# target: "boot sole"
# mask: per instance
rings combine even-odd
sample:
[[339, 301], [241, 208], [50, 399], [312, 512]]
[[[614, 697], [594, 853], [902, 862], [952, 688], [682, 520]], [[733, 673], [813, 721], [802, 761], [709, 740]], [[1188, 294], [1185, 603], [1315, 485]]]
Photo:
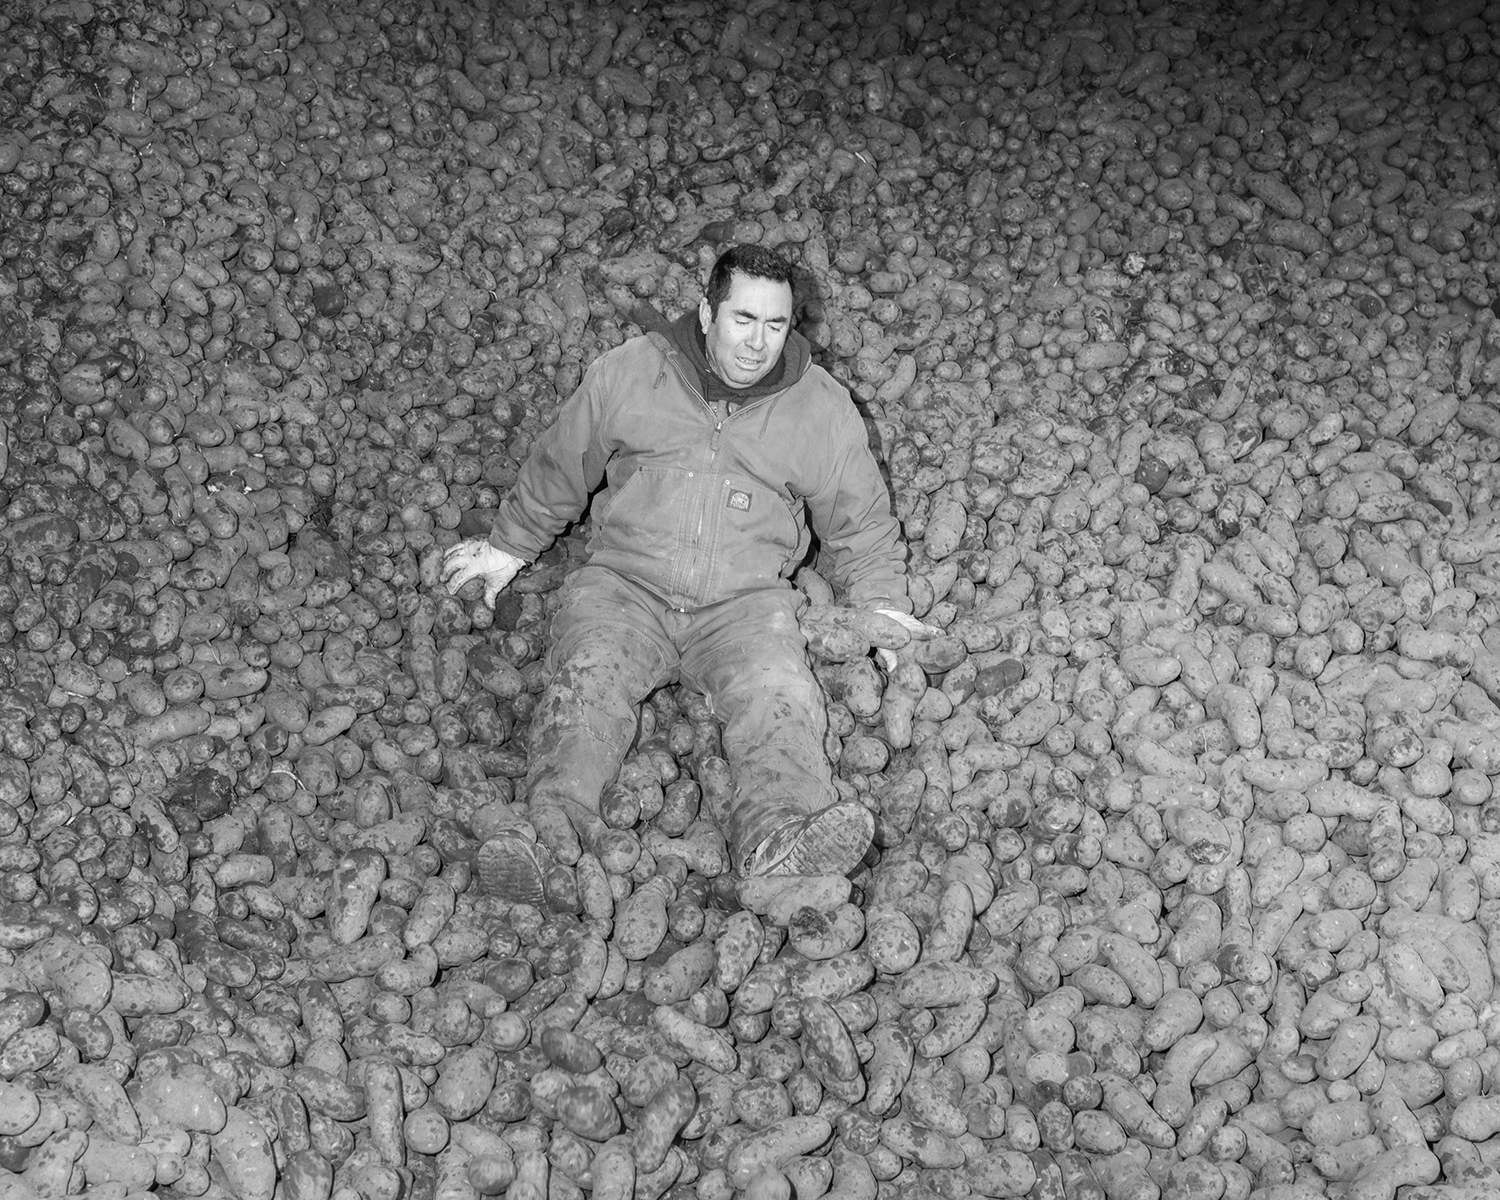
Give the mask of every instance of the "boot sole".
[[875, 818], [864, 806], [841, 802], [816, 815], [801, 832], [785, 856], [758, 873], [763, 876], [804, 876], [819, 875], [844, 876], [859, 865], [873, 840]]
[[542, 848], [516, 831], [504, 831], [483, 844], [476, 854], [477, 873], [481, 889], [486, 893], [514, 903], [526, 903], [541, 908], [545, 901], [544, 882], [546, 865], [542, 860]]

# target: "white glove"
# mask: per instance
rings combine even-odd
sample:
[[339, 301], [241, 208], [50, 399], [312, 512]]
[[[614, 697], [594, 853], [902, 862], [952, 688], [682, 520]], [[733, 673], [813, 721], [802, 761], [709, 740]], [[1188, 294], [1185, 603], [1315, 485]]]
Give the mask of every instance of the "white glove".
[[[891, 609], [876, 609], [877, 613], [894, 621], [910, 632], [913, 638], [923, 639], [939, 635], [941, 631], [935, 627], [924, 623], [910, 614]], [[894, 671], [898, 662], [897, 652], [891, 649], [877, 647], [875, 652], [878, 660], [888, 675]]]
[[493, 606], [499, 593], [519, 572], [526, 564], [524, 560], [497, 548], [484, 539], [470, 539], [451, 546], [444, 555], [439, 578], [451, 594], [456, 594], [470, 579], [481, 578], [485, 582], [484, 601], [487, 606]]

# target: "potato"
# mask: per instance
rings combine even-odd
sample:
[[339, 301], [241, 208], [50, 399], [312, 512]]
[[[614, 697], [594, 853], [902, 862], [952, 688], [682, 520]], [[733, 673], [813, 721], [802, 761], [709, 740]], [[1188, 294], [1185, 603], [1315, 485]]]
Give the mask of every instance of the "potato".
[[784, 1086], [779, 1082], [766, 1079], [753, 1080], [744, 1087], [736, 1090], [734, 1097], [734, 1109], [739, 1118], [753, 1129], [762, 1129], [793, 1114], [791, 1101]]
[[756, 915], [769, 918], [772, 925], [785, 926], [796, 912], [805, 907], [834, 907], [847, 901], [850, 894], [850, 885], [847, 879], [823, 876], [773, 879], [748, 878], [741, 881], [737, 890], [739, 902]]
[[557, 1100], [557, 1117], [569, 1130], [593, 1141], [606, 1141], [621, 1129], [620, 1115], [612, 1100], [601, 1088], [580, 1086], [567, 1089]]
[[115, 1142], [131, 1144], [139, 1141], [142, 1133], [141, 1122], [124, 1088], [115, 1077], [102, 1067], [81, 1065], [69, 1069], [63, 1076], [62, 1087], [88, 1109], [101, 1133]]
[[860, 1077], [860, 1063], [852, 1040], [837, 1011], [825, 1001], [817, 998], [805, 998], [799, 1004], [799, 1014], [801, 1018], [805, 1060], [831, 1083], [835, 1080], [852, 1081]]
[[349, 945], [361, 938], [368, 928], [369, 916], [377, 897], [378, 889], [386, 878], [387, 865], [383, 855], [371, 850], [361, 849], [354, 851], [339, 862], [334, 870], [329, 893], [328, 913], [330, 934], [339, 945]]
[[90, 1133], [88, 1147], [78, 1161], [86, 1180], [91, 1187], [112, 1182], [133, 1191], [147, 1191], [157, 1182], [157, 1156], [149, 1149], [140, 1145], [116, 1143], [99, 1134]]
[[277, 1172], [269, 1136], [259, 1121], [239, 1108], [230, 1106], [224, 1128], [212, 1136], [211, 1149], [212, 1159], [222, 1171], [230, 1190], [241, 1200], [270, 1200], [277, 1181]]
[[1387, 1150], [1367, 1162], [1360, 1170], [1352, 1184], [1352, 1195], [1393, 1196], [1399, 1187], [1431, 1183], [1439, 1177], [1441, 1167], [1436, 1155], [1424, 1145], [1400, 1145]]
[[689, 1080], [679, 1077], [665, 1082], [648, 1100], [641, 1115], [640, 1125], [633, 1133], [632, 1155], [637, 1168], [651, 1173], [660, 1169], [675, 1138], [693, 1117], [699, 1106], [699, 1096]]
[[652, 1013], [652, 1021], [655, 1027], [670, 1044], [715, 1070], [727, 1072], [736, 1068], [738, 1056], [732, 1042], [720, 1032], [698, 1023], [670, 1008], [659, 1007]]
[[46, 1200], [66, 1195], [68, 1184], [76, 1164], [87, 1148], [88, 1136], [82, 1129], [68, 1129], [54, 1133], [36, 1150], [29, 1156], [25, 1169], [19, 1176], [21, 1182], [29, 1187], [33, 1194]]
[[715, 941], [715, 957], [714, 981], [721, 990], [732, 993], [744, 979], [754, 964], [764, 942], [764, 934], [759, 921], [752, 912], [741, 910], [728, 918]]
[[598, 1047], [590, 1039], [573, 1031], [554, 1027], [543, 1029], [539, 1043], [544, 1053], [554, 1065], [576, 1074], [587, 1074], [601, 1066], [602, 1056]]
[[998, 737], [1004, 744], [1027, 747], [1039, 744], [1061, 719], [1061, 709], [1054, 701], [1038, 697], [1024, 705], [1011, 719], [1003, 723], [996, 732]]
[[866, 935], [865, 917], [855, 905], [844, 903], [828, 911], [805, 907], [794, 914], [788, 925], [788, 943], [803, 957], [813, 961], [833, 959], [853, 949]]
[[953, 1139], [904, 1118], [887, 1119], [881, 1126], [881, 1141], [903, 1158], [913, 1161], [925, 1168], [954, 1168], [963, 1166], [966, 1156], [962, 1147]]
[[953, 962], [921, 962], [903, 974], [897, 984], [897, 1000], [906, 1008], [950, 1005], [988, 996], [996, 987], [996, 977], [992, 971]]
[[622, 953], [630, 960], [645, 959], [657, 949], [666, 935], [667, 926], [666, 909], [670, 885], [665, 879], [657, 877], [633, 893], [617, 913], [616, 924], [618, 940]]
[[1174, 1127], [1179, 1128], [1186, 1124], [1192, 1110], [1193, 1099], [1191, 1083], [1200, 1070], [1214, 1055], [1220, 1046], [1216, 1034], [1207, 1031], [1185, 1036], [1171, 1048], [1157, 1077], [1157, 1088], [1152, 1100], [1152, 1106], [1162, 1119]]
[[1112, 1073], [1101, 1073], [1100, 1082], [1103, 1089], [1105, 1111], [1115, 1118], [1126, 1132], [1147, 1144], [1164, 1148], [1175, 1142], [1175, 1132], [1153, 1112], [1138, 1089], [1131, 1083]]
[[0, 1132], [9, 1137], [24, 1133], [35, 1124], [41, 1114], [41, 1105], [34, 1091], [19, 1084], [7, 1082], [0, 1084], [0, 1097], [7, 1101], [0, 1109]]
[[822, 1144], [832, 1131], [828, 1121], [818, 1116], [791, 1116], [753, 1134], [741, 1141], [730, 1153], [726, 1166], [730, 1180], [736, 1187], [746, 1187], [752, 1179], [768, 1168], [778, 1168], [796, 1156], [808, 1153]]
[[65, 1005], [97, 1013], [108, 1001], [112, 992], [113, 980], [108, 966], [95, 955], [70, 939], [54, 935], [27, 951], [23, 964], [37, 971], [56, 992]]
[[631, 1200], [635, 1192], [637, 1165], [632, 1156], [632, 1148], [628, 1134], [610, 1139], [595, 1155], [592, 1168], [594, 1179], [594, 1195], [597, 1200]]
[[1341, 1024], [1329, 1040], [1318, 1060], [1318, 1076], [1327, 1079], [1344, 1079], [1359, 1069], [1374, 1048], [1376, 1039], [1380, 1031], [1378, 1021], [1372, 1017], [1359, 1017]]
[[365, 1099], [362, 1090], [350, 1086], [347, 1082], [328, 1072], [312, 1066], [300, 1065], [293, 1069], [292, 1081], [310, 1109], [337, 1120], [355, 1120], [365, 1112]]
[[[391, 1167], [405, 1166], [406, 1150], [412, 1139], [406, 1132], [407, 1124], [405, 1104], [399, 1068], [390, 1060], [372, 1059], [366, 1061], [362, 1080], [365, 1093], [367, 1114], [380, 1162]], [[429, 1141], [434, 1138], [442, 1141], [444, 1130], [429, 1121], [425, 1127], [419, 1123], [411, 1132], [419, 1142], [425, 1132]]]

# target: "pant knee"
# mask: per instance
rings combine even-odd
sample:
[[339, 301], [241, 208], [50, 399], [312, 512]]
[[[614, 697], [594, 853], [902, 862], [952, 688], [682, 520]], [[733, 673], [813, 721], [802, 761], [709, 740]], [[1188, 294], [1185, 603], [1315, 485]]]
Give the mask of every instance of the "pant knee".
[[826, 699], [817, 682], [790, 679], [777, 683], [758, 683], [751, 687], [738, 688], [714, 698], [713, 707], [715, 714], [727, 725], [742, 723], [765, 725], [788, 723], [802, 727], [814, 726], [821, 728], [826, 722]]

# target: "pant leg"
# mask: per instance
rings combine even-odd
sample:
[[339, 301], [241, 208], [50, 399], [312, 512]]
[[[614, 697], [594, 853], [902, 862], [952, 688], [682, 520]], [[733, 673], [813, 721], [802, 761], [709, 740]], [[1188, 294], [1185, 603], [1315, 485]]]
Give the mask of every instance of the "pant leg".
[[795, 619], [801, 597], [790, 589], [766, 589], [698, 611], [686, 636], [680, 640], [682, 680], [707, 696], [716, 717], [723, 723], [723, 744], [734, 782], [726, 836], [736, 871], [771, 832], [785, 821], [824, 809], [838, 798], [824, 744], [827, 722], [824, 692], [808, 665], [805, 640]]
[[550, 678], [537, 706], [530, 726], [526, 792], [531, 810], [551, 806], [567, 812], [581, 836], [597, 827], [601, 791], [616, 775], [637, 731], [638, 706], [650, 692], [675, 676], [677, 654], [661, 624], [662, 605], [653, 596], [606, 568], [586, 566], [572, 573], [565, 582], [562, 605], [552, 619], [547, 660]]

